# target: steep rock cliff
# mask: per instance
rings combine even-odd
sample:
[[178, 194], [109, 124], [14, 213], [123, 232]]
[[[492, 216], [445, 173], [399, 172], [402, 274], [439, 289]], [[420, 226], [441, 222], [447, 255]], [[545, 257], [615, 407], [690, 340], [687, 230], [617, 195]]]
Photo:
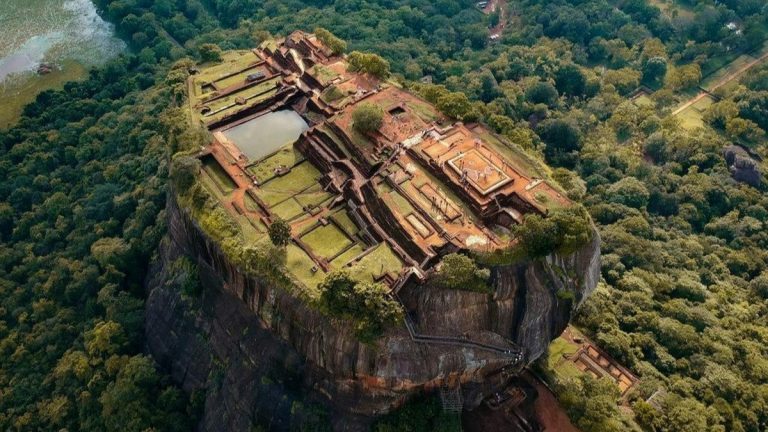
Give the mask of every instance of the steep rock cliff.
[[[147, 348], [187, 391], [205, 389], [207, 395], [201, 429], [213, 431], [248, 430], [254, 421], [269, 422], [275, 430], [284, 430], [297, 421], [296, 407], [312, 403], [322, 404], [337, 412], [335, 428], [351, 430], [363, 427], [367, 418], [393, 409], [414, 394], [461, 382], [465, 408], [477, 406], [483, 398], [505, 383], [523, 365], [511, 363], [509, 356], [471, 346], [426, 344], [413, 340], [404, 326], [391, 330], [374, 347], [359, 343], [347, 326], [333, 321], [287, 293], [245, 275], [234, 267], [172, 198], [168, 204], [169, 232], [146, 284], [149, 292], [146, 315]], [[511, 348], [510, 340], [525, 349], [527, 363], [537, 358], [564, 328], [578, 304], [592, 292], [599, 277], [599, 240], [596, 235], [594, 241], [567, 257], [551, 256], [535, 262], [495, 268], [491, 271], [496, 293], [492, 295], [409, 286], [400, 293], [418, 334], [458, 337], [484, 344]], [[186, 299], [172, 282], [170, 263], [183, 254], [197, 262], [204, 293], [200, 299]]]

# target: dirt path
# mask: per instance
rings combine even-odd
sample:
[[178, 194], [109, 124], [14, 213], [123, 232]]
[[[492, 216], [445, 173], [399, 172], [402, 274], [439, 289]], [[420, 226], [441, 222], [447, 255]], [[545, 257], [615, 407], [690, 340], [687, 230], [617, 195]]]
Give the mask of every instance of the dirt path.
[[489, 14], [494, 12], [497, 7], [499, 10], [499, 23], [495, 27], [491, 28], [489, 34], [489, 38], [494, 39], [499, 38], [503, 31], [506, 26], [508, 19], [508, 6], [506, 0], [491, 0], [489, 4], [484, 11], [484, 13]]
[[528, 371], [523, 374], [527, 381], [535, 388], [538, 393], [538, 397], [535, 402], [535, 408], [539, 423], [543, 428], [543, 432], [580, 432], [572, 423], [552, 392], [535, 376]]
[[694, 97], [673, 111], [671, 115], [676, 115], [702, 99], [708, 96], [713, 92], [724, 85], [725, 85], [732, 81], [754, 66], [768, 59], [768, 53], [766, 53], [735, 71], [723, 77], [712, 87], [710, 91], [702, 91]]

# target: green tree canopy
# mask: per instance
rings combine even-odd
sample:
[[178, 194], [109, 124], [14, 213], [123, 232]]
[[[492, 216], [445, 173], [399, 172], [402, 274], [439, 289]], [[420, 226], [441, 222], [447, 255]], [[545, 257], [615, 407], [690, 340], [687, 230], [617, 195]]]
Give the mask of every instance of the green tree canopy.
[[380, 106], [369, 103], [362, 103], [356, 107], [352, 113], [353, 125], [356, 129], [362, 133], [367, 134], [377, 131], [381, 127], [383, 119], [384, 113]]
[[378, 283], [363, 283], [353, 279], [346, 271], [330, 273], [318, 287], [321, 292], [320, 303], [324, 309], [333, 316], [342, 319], [352, 321], [358, 338], [362, 341], [370, 343], [382, 334], [387, 327], [394, 324], [403, 315], [400, 305], [389, 296], [387, 287]]
[[377, 54], [369, 53], [364, 53], [357, 51], [352, 51], [347, 57], [350, 70], [367, 73], [379, 79], [384, 79], [388, 77], [390, 73], [390, 66], [389, 62]]
[[455, 289], [482, 292], [489, 292], [491, 289], [488, 284], [488, 280], [490, 276], [490, 270], [479, 268], [473, 259], [465, 255], [453, 253], [446, 255], [443, 259], [439, 269], [435, 275], [435, 281], [438, 286], [449, 289]]
[[571, 253], [591, 240], [592, 236], [592, 229], [590, 219], [584, 208], [579, 205], [565, 209], [552, 211], [550, 215], [544, 217], [534, 214], [526, 216], [523, 223], [514, 227], [513, 233], [526, 254], [531, 257], [541, 257], [555, 252], [562, 253]]
[[283, 247], [289, 244], [291, 240], [291, 228], [290, 224], [281, 218], [278, 217], [271, 223], [268, 229], [268, 233], [271, 240], [274, 245], [279, 247]]
[[319, 27], [314, 30], [314, 34], [316, 35], [318, 39], [331, 49], [334, 54], [342, 54], [346, 50], [347, 46], [346, 42], [332, 34], [331, 32], [324, 28]]
[[221, 48], [217, 45], [212, 43], [201, 44], [198, 51], [201, 59], [204, 62], [222, 62], [222, 52]]

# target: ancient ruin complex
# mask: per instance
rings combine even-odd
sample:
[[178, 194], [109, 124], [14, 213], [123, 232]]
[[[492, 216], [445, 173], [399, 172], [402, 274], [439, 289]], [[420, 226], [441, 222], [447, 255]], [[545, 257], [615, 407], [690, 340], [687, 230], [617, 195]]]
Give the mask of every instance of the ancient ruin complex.
[[[367, 74], [350, 71], [345, 58], [333, 54], [315, 36], [297, 31], [280, 42], [269, 41], [253, 51], [234, 53], [225, 62], [190, 77], [190, 105], [198, 120], [213, 132], [213, 143], [201, 153], [206, 171], [228, 211], [247, 220], [257, 238], [276, 217], [289, 221], [293, 232], [292, 261], [290, 268], [299, 281], [311, 287], [328, 271], [347, 268], [389, 285], [395, 292], [408, 282], [423, 282], [427, 271], [448, 253], [465, 250], [488, 251], [511, 246], [505, 227], [521, 222], [526, 213], [546, 214], [551, 208], [570, 205], [569, 199], [537, 176], [526, 156], [501, 141], [482, 126], [449, 122], [430, 104], [391, 83], [381, 81]], [[362, 133], [354, 127], [353, 113], [360, 104], [375, 104], [384, 110], [382, 125], [376, 132]], [[284, 141], [268, 144], [264, 134], [279, 134]], [[285, 137], [274, 130], [289, 122]]]
[[[188, 81], [190, 117], [210, 132], [211, 140], [196, 153], [203, 165], [197, 181], [215, 200], [205, 199], [206, 214], [195, 214], [179, 195], [168, 195], [168, 236], [148, 277], [147, 338], [150, 352], [187, 391], [207, 389], [202, 431], [248, 430], [257, 416], [277, 430], [287, 430], [296, 415], [294, 403], [314, 402], [332, 409], [335, 430], [364, 430], [365, 423], [419, 394], [438, 391], [446, 410], [472, 409], [506, 386], [524, 366], [544, 352], [550, 341], [562, 332], [576, 308], [595, 288], [599, 275], [599, 236], [574, 251], [490, 267], [489, 292], [446, 289], [430, 284], [430, 273], [453, 251], [478, 255], [515, 250], [509, 228], [530, 214], [546, 215], [572, 203], [546, 180], [540, 164], [481, 125], [449, 121], [430, 104], [392, 83], [350, 69], [347, 57], [335, 55], [313, 35], [296, 32], [284, 39], [267, 41], [252, 51], [226, 52], [221, 63], [194, 71]], [[382, 283], [403, 307], [405, 319], [372, 343], [361, 342], [350, 324], [318, 309], [319, 285], [330, 271], [344, 270], [360, 281]], [[267, 228], [279, 218], [291, 225], [291, 238], [282, 257], [267, 258], [285, 265], [291, 289], [244, 270], [223, 248], [229, 239], [215, 239], [203, 221], [214, 209], [238, 225], [237, 251], [270, 242]], [[200, 303], [192, 303], [175, 288], [174, 263], [182, 256], [195, 261], [204, 288]], [[356, 110], [369, 104], [381, 108], [381, 123], [371, 130], [355, 126]]]

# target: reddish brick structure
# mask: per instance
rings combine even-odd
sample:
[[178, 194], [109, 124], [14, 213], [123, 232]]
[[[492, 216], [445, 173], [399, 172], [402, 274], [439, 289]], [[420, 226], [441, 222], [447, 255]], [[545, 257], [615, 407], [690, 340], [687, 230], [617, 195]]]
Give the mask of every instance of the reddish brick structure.
[[[200, 154], [211, 155], [237, 186], [221, 203], [230, 211], [267, 226], [276, 217], [287, 219], [292, 226], [295, 244], [315, 262], [314, 272], [354, 266], [378, 244], [386, 244], [403, 264], [398, 272], [385, 271], [373, 277], [397, 289], [412, 277], [422, 281], [427, 271], [447, 253], [465, 250], [489, 251], [512, 246], [504, 231], [530, 214], [547, 215], [550, 208], [570, 206], [570, 200], [520, 162], [525, 156], [482, 126], [448, 122], [433, 106], [401, 88], [362, 73], [350, 72], [344, 57], [334, 55], [313, 35], [296, 31], [283, 40], [267, 42], [227, 64], [217, 66], [209, 73], [190, 76], [190, 109], [213, 134], [213, 142]], [[287, 163], [274, 162], [284, 149], [253, 161], [227, 135], [227, 131], [272, 112], [285, 110], [297, 112], [309, 126], [294, 143], [287, 143], [298, 156]], [[342, 210], [354, 225], [353, 245], [330, 257], [321, 257], [303, 238], [308, 232], [331, 221]], [[384, 111], [381, 127], [374, 133], [364, 134], [355, 129], [352, 114], [361, 103], [378, 105]], [[291, 181], [282, 178], [298, 171], [316, 173], [312, 180], [292, 190]], [[363, 251], [357, 257], [344, 255], [356, 247]]]

